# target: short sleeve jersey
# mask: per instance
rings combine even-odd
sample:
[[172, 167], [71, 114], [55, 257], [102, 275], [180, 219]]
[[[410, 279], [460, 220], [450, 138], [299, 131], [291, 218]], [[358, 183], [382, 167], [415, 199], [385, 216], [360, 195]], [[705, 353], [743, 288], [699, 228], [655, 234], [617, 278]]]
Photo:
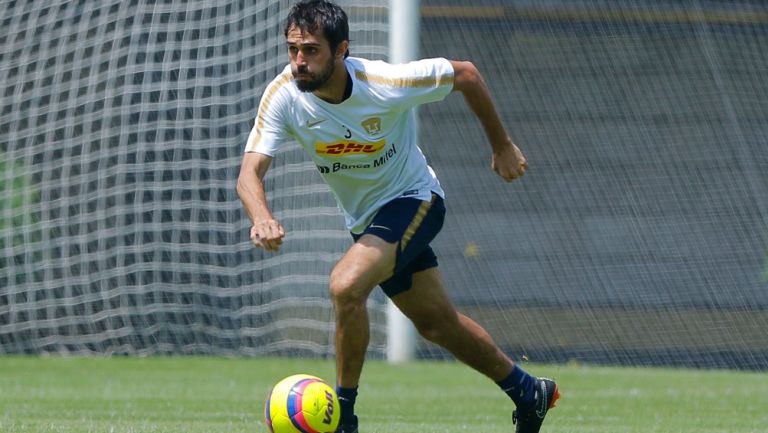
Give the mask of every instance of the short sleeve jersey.
[[350, 57], [344, 61], [353, 85], [351, 96], [340, 104], [331, 104], [308, 92], [301, 92], [294, 83], [289, 65], [267, 87], [260, 103], [256, 120], [244, 150], [274, 156], [283, 142], [293, 138], [304, 148], [335, 196], [345, 217], [347, 228], [354, 233], [362, 232], [380, 207], [395, 198], [405, 196], [429, 200], [432, 192], [444, 197], [442, 188], [417, 143], [415, 106], [444, 99], [453, 89], [454, 70], [447, 59], [426, 59], [398, 65]]

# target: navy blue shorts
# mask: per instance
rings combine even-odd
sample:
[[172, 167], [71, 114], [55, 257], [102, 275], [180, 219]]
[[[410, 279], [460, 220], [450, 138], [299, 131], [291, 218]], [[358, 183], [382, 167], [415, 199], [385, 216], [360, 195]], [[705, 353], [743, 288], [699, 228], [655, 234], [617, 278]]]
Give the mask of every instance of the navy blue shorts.
[[361, 234], [351, 234], [356, 241], [365, 234], [372, 234], [390, 243], [394, 243], [398, 245], [394, 272], [392, 277], [379, 284], [389, 298], [410, 289], [412, 285], [412, 275], [417, 272], [438, 266], [437, 258], [429, 244], [435, 237], [442, 227], [445, 215], [445, 206], [442, 198], [433, 192], [431, 201], [425, 201], [413, 198], [405, 197], [395, 199], [386, 204], [377, 212], [372, 221]]

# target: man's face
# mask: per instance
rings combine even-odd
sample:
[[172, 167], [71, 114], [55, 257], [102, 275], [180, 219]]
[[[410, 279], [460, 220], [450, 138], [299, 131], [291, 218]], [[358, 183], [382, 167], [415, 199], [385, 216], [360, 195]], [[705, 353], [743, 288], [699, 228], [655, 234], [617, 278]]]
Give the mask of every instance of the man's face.
[[299, 90], [306, 92], [312, 92], [322, 87], [331, 77], [335, 69], [335, 58], [329, 43], [320, 30], [315, 36], [294, 26], [288, 31], [287, 42], [292, 74]]

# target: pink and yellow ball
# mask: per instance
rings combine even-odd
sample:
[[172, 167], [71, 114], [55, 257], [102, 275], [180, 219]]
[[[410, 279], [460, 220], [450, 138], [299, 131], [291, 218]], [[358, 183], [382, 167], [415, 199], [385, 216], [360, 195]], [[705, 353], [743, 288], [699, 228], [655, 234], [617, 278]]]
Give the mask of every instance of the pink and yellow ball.
[[272, 433], [334, 433], [338, 425], [340, 416], [339, 403], [334, 389], [320, 378], [304, 374], [298, 374], [287, 377], [276, 384], [268, 396], [265, 406], [265, 416], [267, 425]]

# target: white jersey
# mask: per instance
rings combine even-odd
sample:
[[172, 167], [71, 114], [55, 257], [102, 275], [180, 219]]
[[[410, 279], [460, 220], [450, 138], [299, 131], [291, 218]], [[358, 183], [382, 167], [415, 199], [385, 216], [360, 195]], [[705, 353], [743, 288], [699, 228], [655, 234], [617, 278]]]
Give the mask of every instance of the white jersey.
[[453, 89], [454, 70], [447, 59], [427, 59], [399, 65], [351, 57], [344, 60], [352, 82], [352, 93], [348, 99], [338, 104], [331, 104], [308, 92], [301, 92], [294, 83], [289, 65], [267, 87], [262, 97], [254, 127], [249, 136], [245, 151], [274, 156], [282, 142], [294, 138], [306, 151], [333, 192], [345, 217], [347, 228], [354, 233], [361, 233], [380, 207], [395, 198], [406, 196], [430, 201], [432, 191], [444, 197], [441, 186], [417, 144], [414, 106], [444, 99]]

